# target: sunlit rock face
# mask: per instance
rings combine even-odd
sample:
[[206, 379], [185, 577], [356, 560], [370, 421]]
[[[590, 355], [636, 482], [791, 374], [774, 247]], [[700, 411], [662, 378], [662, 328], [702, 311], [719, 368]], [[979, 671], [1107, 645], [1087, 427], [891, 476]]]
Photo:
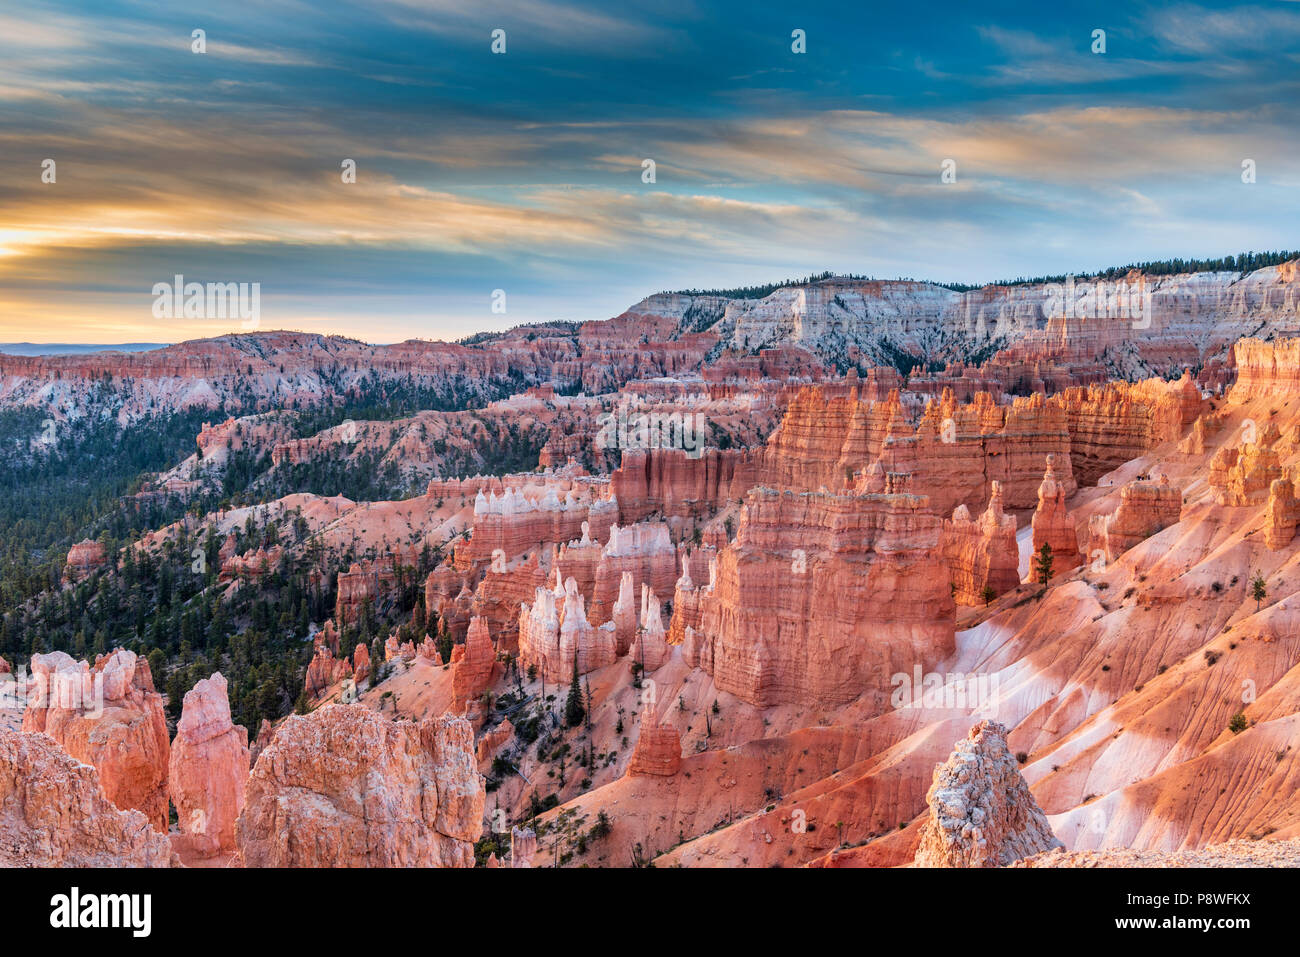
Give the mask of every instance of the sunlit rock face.
[[1006, 743], [1007, 729], [996, 722], [984, 721], [972, 728], [967, 738], [957, 742], [948, 760], [935, 768], [933, 782], [927, 796], [929, 816], [922, 828], [914, 864], [926, 867], [1000, 867], [1029, 856], [1063, 846], [1053, 834], [1044, 815], [1027, 786]]
[[201, 855], [232, 854], [235, 849], [235, 823], [244, 805], [245, 786], [250, 766], [247, 729], [232, 723], [225, 678], [219, 673], [200, 681], [185, 695], [182, 713], [170, 754], [169, 781], [171, 799], [176, 808], [178, 825], [184, 843]]
[[0, 729], [0, 867], [169, 867], [172, 857], [167, 836], [150, 827], [145, 815], [137, 810], [122, 811], [106, 798], [96, 769], [71, 757], [52, 738], [40, 733], [21, 733]]
[[988, 507], [978, 519], [971, 519], [966, 506], [958, 506], [951, 519], [944, 522], [940, 545], [941, 553], [948, 564], [954, 588], [953, 597], [959, 603], [965, 605], [986, 604], [990, 597], [996, 597], [1016, 587], [1020, 582], [1018, 571], [1018, 552], [1015, 516], [1003, 512], [1000, 483], [994, 482]]
[[714, 587], [700, 597], [700, 625], [693, 636], [691, 655], [720, 688], [758, 706], [791, 703], [813, 706], [848, 702], [867, 692], [889, 693], [891, 675], [911, 668], [916, 659], [933, 660], [952, 652], [954, 638], [954, 606], [947, 568], [938, 548], [943, 521], [929, 511], [925, 498], [908, 494], [814, 494], [755, 489], [745, 503], [734, 544], [719, 553]]
[[155, 830], [166, 833], [168, 816], [168, 771], [170, 744], [161, 696], [155, 690], [147, 661], [124, 649], [98, 659], [92, 668], [87, 662], [78, 662], [62, 652], [33, 656], [31, 661], [32, 681], [22, 725], [24, 731], [44, 731], [73, 757], [96, 768], [105, 795], [119, 808], [141, 810]]
[[1045, 472], [1038, 493], [1038, 503], [1032, 518], [1032, 550], [1037, 555], [1045, 544], [1051, 549], [1054, 571], [1065, 571], [1077, 566], [1082, 561], [1075, 523], [1066, 506], [1066, 486], [1060, 482], [1055, 469], [1055, 456], [1048, 455]]
[[464, 719], [447, 715], [415, 722], [395, 722], [361, 705], [328, 705], [308, 715], [289, 717], [260, 756], [248, 780], [247, 803], [237, 822], [237, 844], [245, 866], [298, 867], [473, 867], [473, 844], [482, 832], [485, 784], [477, 769], [472, 730]]

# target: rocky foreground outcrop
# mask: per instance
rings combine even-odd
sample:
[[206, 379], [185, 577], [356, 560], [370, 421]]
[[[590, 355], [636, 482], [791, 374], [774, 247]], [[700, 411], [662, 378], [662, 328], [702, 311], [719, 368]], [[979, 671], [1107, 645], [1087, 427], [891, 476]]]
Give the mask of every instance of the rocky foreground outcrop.
[[147, 660], [121, 649], [97, 660], [93, 668], [61, 652], [33, 656], [31, 662], [32, 682], [22, 723], [22, 731], [48, 733], [71, 757], [95, 767], [105, 794], [118, 808], [142, 810], [155, 830], [166, 833], [168, 818], [168, 772], [170, 745], [161, 696], [155, 691]]
[[1007, 730], [1002, 724], [986, 720], [971, 728], [967, 738], [958, 742], [946, 763], [936, 766], [928, 796], [929, 818], [923, 825], [914, 865], [926, 867], [996, 867], [1064, 845], [1054, 836], [1045, 816], [1027, 786], [1006, 743]]
[[480, 836], [486, 795], [484, 779], [478, 774], [471, 728], [466, 720], [448, 715], [414, 722], [395, 722], [363, 706], [330, 704], [304, 716], [291, 716], [277, 730], [274, 740], [260, 755], [247, 784], [247, 803], [236, 825], [238, 851], [246, 867], [473, 867], [473, 844]]
[[244, 805], [245, 787], [249, 769], [248, 733], [246, 729], [232, 723], [225, 678], [219, 672], [199, 682], [184, 696], [182, 713], [170, 754], [169, 786], [182, 838], [181, 843], [201, 855], [229, 854], [235, 851], [235, 822]]
[[1095, 851], [1066, 851], [1059, 849], [1014, 862], [1011, 866], [1015, 868], [1192, 868], [1225, 867], [1238, 868], [1277, 867], [1300, 868], [1300, 839], [1286, 840], [1235, 840], [1198, 849], [1170, 852], [1137, 850], [1128, 848]]
[[142, 812], [118, 810], [104, 795], [96, 769], [72, 758], [47, 735], [0, 730], [0, 867], [168, 867], [172, 857], [168, 838], [154, 830]]

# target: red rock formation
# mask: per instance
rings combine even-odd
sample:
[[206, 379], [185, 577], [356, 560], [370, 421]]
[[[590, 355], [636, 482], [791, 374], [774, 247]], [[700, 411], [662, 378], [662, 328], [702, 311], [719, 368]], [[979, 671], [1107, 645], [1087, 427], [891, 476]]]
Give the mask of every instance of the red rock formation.
[[932, 784], [926, 796], [930, 815], [922, 827], [914, 864], [925, 867], [997, 867], [1063, 845], [1052, 833], [1051, 828], [1020, 773], [1015, 759], [1006, 746], [1007, 729], [996, 722], [986, 720], [971, 728], [967, 738], [957, 742], [947, 762], [935, 767]]
[[1015, 516], [1002, 513], [1001, 484], [995, 481], [987, 509], [978, 520], [971, 520], [965, 505], [958, 506], [951, 520], [945, 520], [939, 548], [948, 565], [955, 590], [952, 595], [959, 604], [968, 605], [986, 605], [985, 589], [990, 589], [994, 598], [1019, 586], [1018, 563], [1019, 559]]
[[483, 778], [477, 773], [471, 728], [464, 719], [446, 715], [417, 723], [392, 721], [361, 705], [328, 705], [305, 716], [289, 716], [261, 756], [248, 780], [247, 803], [236, 825], [239, 849], [245, 866], [296, 867], [473, 867], [473, 843], [480, 837], [486, 793]]
[[171, 799], [176, 808], [182, 844], [198, 855], [232, 854], [235, 850], [235, 823], [244, 805], [245, 785], [250, 765], [247, 729], [232, 724], [225, 678], [218, 672], [210, 678], [197, 682], [184, 698], [183, 709], [170, 755], [169, 782]]
[[641, 666], [647, 673], [657, 670], [669, 659], [670, 651], [664, 627], [662, 623], [660, 602], [652, 589], [643, 583], [641, 597], [641, 622], [630, 650], [631, 659]]
[[666, 595], [672, 592], [677, 570], [677, 552], [672, 544], [667, 526], [661, 523], [642, 523], [625, 527], [612, 527], [598, 567], [589, 612], [592, 624], [601, 624], [611, 619], [624, 572], [631, 572], [634, 590], [647, 583], [657, 594]]
[[317, 697], [339, 682], [352, 676], [353, 670], [346, 658], [335, 658], [328, 645], [317, 638], [313, 657], [306, 670], [304, 683], [306, 692], [312, 697]]
[[507, 488], [501, 499], [492, 491], [486, 498], [480, 491], [475, 500], [472, 538], [456, 543], [453, 563], [458, 570], [466, 571], [478, 565], [511, 561], [525, 553], [552, 543], [567, 543], [584, 535], [584, 523], [592, 538], [601, 538], [618, 516], [618, 502], [611, 500], [594, 500], [587, 494], [581, 500], [570, 488], [562, 498], [553, 484], [537, 499], [532, 498], [522, 490]]
[[[913, 493], [929, 495], [932, 507], [944, 514], [960, 504], [977, 509], [989, 498], [991, 481], [1000, 481], [1006, 508], [1026, 508], [1036, 503], [1037, 469], [1045, 454], [1056, 454], [1064, 464], [1071, 446], [1065, 415], [1038, 395], [1017, 399], [1009, 406], [995, 406], [987, 393], [979, 393], [969, 406], [958, 406], [948, 392], [939, 403], [929, 403], [914, 435], [892, 436], [884, 441], [877, 461], [884, 472], [909, 473]], [[1072, 491], [1074, 478], [1068, 468], [1062, 465], [1061, 479]]]
[[735, 467], [741, 456], [740, 451], [709, 449], [693, 456], [680, 449], [657, 448], [653, 449], [626, 449], [622, 451], [621, 466], [611, 477], [611, 489], [619, 504], [619, 522], [625, 526], [657, 513], [666, 520], [696, 518], [710, 514], [726, 502], [734, 475]]
[[1179, 450], [1182, 454], [1197, 456], [1204, 454], [1206, 447], [1206, 423], [1205, 416], [1201, 415], [1196, 418], [1191, 429], [1186, 438], [1179, 443]]
[[233, 555], [223, 559], [221, 563], [219, 581], [229, 581], [240, 579], [255, 582], [265, 575], [275, 570], [281, 562], [284, 553], [282, 546], [276, 545], [269, 549], [261, 547], [254, 551], [241, 556]]
[[75, 759], [44, 734], [21, 733], [0, 729], [0, 867], [74, 867], [79, 868], [168, 867], [171, 861], [171, 849], [166, 835], [150, 827], [146, 816], [137, 810], [120, 810], [105, 797], [96, 769]]
[[526, 670], [533, 666], [548, 681], [554, 683], [567, 682], [571, 679], [576, 656], [579, 675], [613, 663], [617, 658], [615, 627], [611, 622], [601, 627], [592, 627], [586, 616], [584, 599], [578, 591], [575, 580], [570, 577], [562, 589], [557, 586], [554, 590], [538, 588], [533, 605], [523, 604], [520, 613], [519, 636], [520, 666]]
[[327, 619], [322, 627], [313, 638], [314, 644], [327, 646], [332, 653], [337, 656], [339, 652], [339, 635], [333, 619]]
[[537, 839], [535, 831], [530, 828], [524, 829], [514, 826], [511, 832], [511, 860], [510, 867], [515, 868], [530, 868], [537, 849]]
[[[689, 561], [684, 561], [682, 574], [675, 584], [672, 612], [667, 639], [668, 644], [674, 646], [686, 646], [688, 628], [692, 634], [701, 627], [702, 616], [701, 597], [702, 591], [691, 574]], [[716, 553], [709, 555], [708, 580], [711, 591], [716, 571]], [[693, 662], [699, 660], [693, 641], [686, 652], [686, 659]]]
[[825, 486], [832, 489], [844, 488], [854, 471], [864, 468], [877, 458], [886, 437], [911, 435], [914, 431], [909, 427], [897, 392], [891, 392], [886, 402], [860, 402], [856, 395], [828, 398], [822, 390], [808, 387], [790, 402], [780, 427], [772, 434], [764, 448], [744, 464], [736, 466], [731, 497], [740, 497], [752, 486], [761, 484], [811, 490]]
[[756, 706], [793, 703], [814, 707], [845, 703], [867, 693], [885, 708], [891, 674], [910, 670], [917, 660], [936, 661], [951, 653], [954, 645], [954, 609], [947, 568], [937, 551], [942, 524], [922, 497], [905, 494], [881, 495], [796, 494], [755, 488], [743, 508], [735, 544], [719, 553], [715, 585], [701, 594], [701, 629], [684, 644], [684, 656], [713, 676], [716, 686]]
[[[558, 546], [553, 552], [549, 567], [559, 572], [561, 580], [566, 580], [571, 577], [577, 582], [579, 590], [585, 594], [591, 594], [595, 584], [604, 548], [599, 542], [591, 538], [588, 533], [587, 523], [583, 523], [583, 539]], [[546, 584], [544, 580], [537, 584]]]
[[1279, 394], [1295, 394], [1300, 388], [1300, 338], [1279, 339], [1267, 342], [1247, 337], [1236, 342], [1233, 347], [1237, 376], [1228, 400], [1238, 405], [1257, 398], [1270, 398]]
[[219, 562], [223, 564], [228, 560], [234, 557], [238, 551], [238, 542], [235, 534], [232, 530], [227, 536], [219, 550], [218, 555]]
[[619, 658], [626, 655], [635, 639], [638, 626], [638, 614], [634, 596], [634, 579], [631, 571], [624, 571], [621, 576], [618, 596], [614, 605], [612, 619], [614, 630], [616, 654]]
[[396, 632], [385, 639], [385, 661], [394, 661], [399, 659], [405, 662], [412, 662], [417, 656], [417, 652], [413, 641], [401, 642]]
[[459, 659], [453, 654], [453, 701], [456, 708], [463, 712], [468, 702], [482, 694], [490, 686], [495, 660], [495, 650], [485, 622], [475, 617], [470, 623], [465, 644], [456, 646], [456, 650], [464, 649]]
[[47, 733], [73, 757], [96, 768], [106, 796], [120, 808], [141, 810], [156, 830], [166, 833], [168, 814], [167, 779], [170, 747], [161, 696], [155, 691], [146, 661], [129, 651], [120, 650], [98, 660], [93, 669], [61, 652], [32, 656], [32, 681], [22, 725], [23, 731]]
[[509, 747], [514, 741], [515, 737], [513, 725], [508, 718], [502, 720], [498, 726], [487, 732], [480, 738], [477, 745], [476, 756], [480, 771], [486, 773], [496, 756]]
[[1278, 453], [1262, 443], [1245, 443], [1240, 448], [1224, 447], [1213, 457], [1208, 482], [1215, 491], [1218, 504], [1229, 506], [1248, 506], [1261, 504], [1267, 500], [1272, 483], [1284, 476]]
[[[971, 403], [979, 392], [988, 393], [996, 403], [1001, 403], [1004, 387], [1002, 379], [995, 372], [985, 372], [976, 367], [967, 366], [961, 363], [949, 363], [942, 373], [913, 373], [907, 380], [906, 387], [909, 392], [936, 397], [940, 397], [947, 391], [960, 403]], [[887, 392], [874, 396], [864, 392], [864, 398], [884, 399]], [[902, 388], [901, 382], [891, 388]]]
[[1300, 521], [1300, 500], [1296, 499], [1294, 483], [1287, 479], [1276, 479], [1271, 483], [1269, 499], [1264, 521], [1266, 546], [1271, 550], [1278, 550], [1289, 544], [1293, 539], [1297, 525]]
[[86, 539], [70, 547], [63, 573], [63, 579], [65, 583], [75, 582], [87, 576], [94, 570], [104, 566], [107, 562], [104, 546], [96, 541]]
[[364, 642], [360, 642], [354, 647], [353, 662], [353, 680], [358, 684], [369, 679], [371, 664], [369, 651], [367, 646]]
[[262, 719], [256, 738], [250, 745], [250, 767], [255, 764], [259, 756], [272, 741], [274, 734], [274, 730], [270, 722], [266, 719]]
[[[512, 567], [508, 566], [498, 571], [490, 566], [475, 591], [468, 610], [469, 616], [483, 619], [493, 639], [505, 651], [517, 651], [519, 610], [523, 602], [531, 600], [537, 588], [546, 585], [547, 574], [535, 552]], [[590, 546], [598, 556], [601, 546], [594, 544]]]
[[417, 648], [417, 657], [426, 661], [436, 667], [441, 667], [444, 665], [437, 644], [431, 637], [427, 635]]
[[337, 581], [336, 616], [341, 624], [345, 625], [357, 620], [364, 602], [369, 600], [373, 606], [392, 593], [400, 569], [412, 576], [419, 565], [419, 558], [414, 548], [394, 552], [374, 561], [354, 562], [347, 572], [339, 572]]
[[[1118, 382], [1069, 389], [1049, 399], [1047, 404], [1064, 412], [1070, 439], [1068, 450], [1074, 479], [1089, 484], [1095, 483], [1098, 477], [1164, 443], [1180, 440], [1199, 415], [1204, 404], [1199, 389], [1187, 373], [1175, 383], [1153, 378], [1136, 383]], [[1065, 457], [1058, 454], [1058, 471]]]
[[1094, 516], [1090, 519], [1089, 528], [1091, 538], [1089, 555], [1100, 549], [1108, 561], [1112, 561], [1141, 541], [1179, 521], [1182, 507], [1182, 489], [1171, 485], [1165, 475], [1159, 481], [1137, 480], [1128, 483], [1121, 489], [1121, 503], [1114, 514]]
[[791, 403], [780, 428], [771, 437], [765, 449], [737, 467], [731, 496], [738, 497], [754, 484], [807, 490], [856, 488], [860, 491], [877, 491], [866, 474], [905, 473], [912, 475], [912, 491], [928, 496], [934, 510], [947, 514], [960, 504], [976, 509], [989, 499], [991, 481], [1001, 481], [1007, 508], [1031, 507], [1035, 501], [1037, 465], [1044, 455], [1055, 453], [1061, 463], [1061, 480], [1071, 492], [1074, 484], [1068, 466], [1070, 442], [1065, 411], [1036, 396], [1018, 399], [1010, 406], [996, 406], [987, 392], [978, 394], [970, 405], [958, 406], [950, 391], [928, 406], [917, 428], [910, 427], [900, 398], [895, 392], [883, 403], [860, 402], [856, 397], [824, 399], [821, 390], [808, 388]]
[[641, 712], [639, 736], [626, 771], [628, 776], [660, 776], [669, 777], [678, 773], [681, 765], [681, 746], [678, 732], [669, 725], [660, 724], [655, 714], [653, 706], [647, 703]]
[[473, 612], [475, 595], [466, 584], [452, 597], [439, 598], [436, 605], [432, 606], [438, 615], [440, 630], [444, 630], [455, 640], [460, 640], [467, 631], [470, 618], [474, 617]]
[[1066, 488], [1058, 481], [1055, 470], [1055, 456], [1048, 455], [1045, 475], [1038, 491], [1038, 504], [1032, 519], [1032, 548], [1036, 555], [1045, 544], [1051, 547], [1054, 570], [1060, 572], [1074, 568], [1082, 562], [1074, 519], [1067, 510], [1065, 502]]
[[1216, 497], [1224, 496], [1228, 483], [1228, 477], [1230, 472], [1237, 464], [1241, 451], [1239, 447], [1224, 445], [1214, 454], [1210, 461], [1207, 478], [1207, 483], [1216, 493]]

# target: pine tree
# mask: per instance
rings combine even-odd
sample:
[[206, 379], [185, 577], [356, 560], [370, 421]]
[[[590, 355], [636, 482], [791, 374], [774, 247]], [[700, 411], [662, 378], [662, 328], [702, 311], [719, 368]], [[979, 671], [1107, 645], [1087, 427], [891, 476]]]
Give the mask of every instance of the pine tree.
[[436, 644], [440, 656], [444, 664], [450, 663], [453, 646], [453, 640], [444, 622], [440, 621], [438, 639]]
[[1053, 556], [1050, 544], [1044, 543], [1040, 549], [1034, 564], [1035, 575], [1041, 584], [1046, 585], [1050, 582], [1053, 572]]
[[1251, 595], [1256, 600], [1257, 606], [1257, 613], [1260, 609], [1260, 604], [1267, 596], [1266, 584], [1261, 574], [1257, 574], [1251, 582]]
[[586, 729], [590, 731], [591, 725], [592, 703], [592, 699], [589, 682], [589, 679], [584, 679], [584, 683], [585, 693], [584, 698], [585, 714], [584, 721]]
[[565, 716], [566, 724], [570, 727], [575, 727], [583, 721], [585, 716], [585, 710], [583, 706], [580, 685], [576, 650], [573, 665], [572, 679], [565, 706]]

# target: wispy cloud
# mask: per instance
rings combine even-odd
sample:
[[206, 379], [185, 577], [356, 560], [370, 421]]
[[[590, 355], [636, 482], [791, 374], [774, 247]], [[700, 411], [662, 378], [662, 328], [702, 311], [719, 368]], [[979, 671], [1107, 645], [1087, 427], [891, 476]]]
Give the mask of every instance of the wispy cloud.
[[[0, 153], [6, 160], [0, 187], [0, 323], [6, 338], [169, 335], [146, 318], [148, 286], [176, 271], [222, 279], [261, 279], [275, 321], [370, 335], [437, 334], [543, 318], [602, 318], [653, 289], [752, 282], [823, 268], [965, 280], [1101, 266], [1137, 258], [1237, 251], [1238, 246], [1292, 245], [1300, 206], [1296, 74], [1276, 67], [1300, 59], [1300, 11], [1295, 4], [1095, 8], [1090, 15], [1109, 37], [1105, 55], [1090, 52], [1091, 24], [1047, 8], [1028, 22], [945, 2], [920, 24], [907, 9], [849, 15], [800, 10], [809, 52], [790, 51], [791, 16], [736, 3], [706, 8], [689, 0], [616, 6], [579, 0], [370, 0], [360, 5], [277, 0], [202, 10], [155, 6], [48, 6], [0, 14]], [[509, 288], [512, 311], [504, 318], [486, 311], [487, 291]], [[508, 54], [490, 53], [490, 31], [507, 30]], [[207, 54], [190, 53], [191, 29], [207, 30]], [[1239, 164], [1256, 160], [1258, 183], [1242, 184]], [[41, 182], [41, 160], [57, 161], [57, 183]], [[357, 183], [341, 182], [341, 160], [357, 161]], [[956, 162], [956, 184], [940, 182], [940, 163]], [[657, 182], [641, 182], [643, 159], [656, 161]], [[214, 331], [188, 325], [172, 338]]]

